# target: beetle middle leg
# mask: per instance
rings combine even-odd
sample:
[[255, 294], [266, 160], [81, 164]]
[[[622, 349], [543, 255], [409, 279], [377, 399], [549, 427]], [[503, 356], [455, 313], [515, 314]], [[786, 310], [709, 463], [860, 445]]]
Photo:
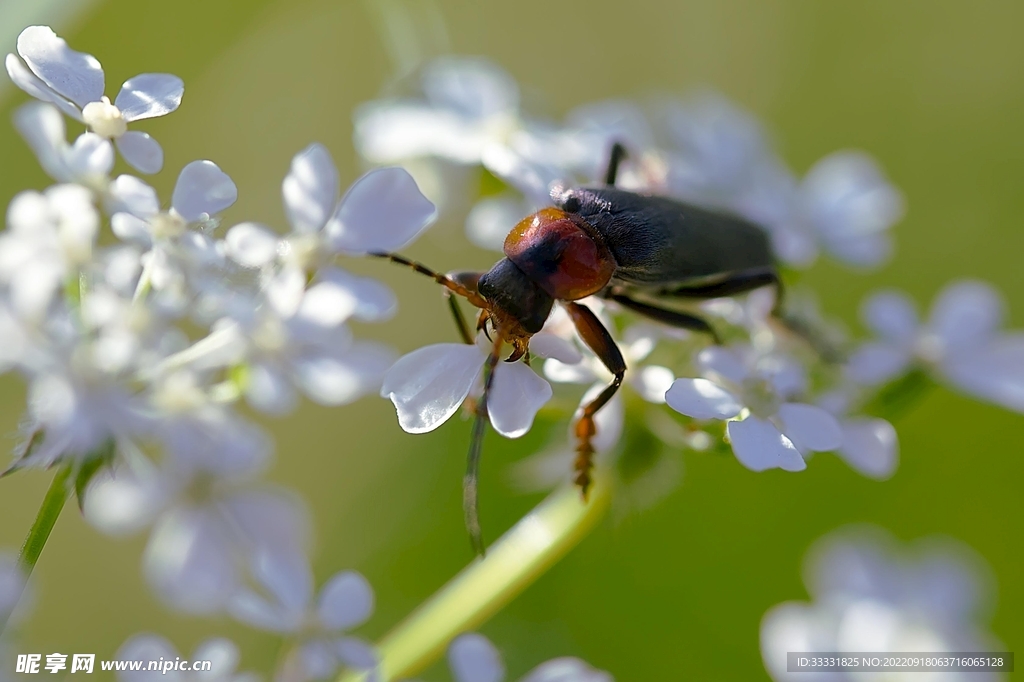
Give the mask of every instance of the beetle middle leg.
[[776, 290], [776, 296], [775, 309], [778, 310], [781, 303], [782, 293], [782, 282], [777, 272], [773, 269], [760, 269], [734, 273], [730, 273], [726, 278], [709, 284], [683, 285], [661, 289], [657, 293], [661, 296], [702, 299], [707, 299], [731, 296], [755, 290], [765, 286], [774, 286]]
[[594, 416], [613, 396], [621, 385], [626, 371], [626, 366], [621, 352], [608, 331], [590, 309], [580, 303], [566, 303], [565, 307], [583, 341], [597, 356], [605, 366], [614, 376], [612, 381], [596, 398], [585, 405], [575, 428], [575, 433], [577, 440], [577, 456], [574, 464], [575, 476], [574, 481], [580, 488], [585, 499], [591, 482], [591, 472], [595, 450], [592, 441], [597, 432]]
[[[443, 292], [459, 334], [465, 344], [474, 344], [474, 335], [471, 331], [455, 296], [450, 289], [445, 288]], [[457, 272], [446, 275], [453, 281], [473, 292], [477, 292], [477, 282], [482, 274], [477, 272]]]
[[718, 334], [710, 324], [702, 318], [691, 314], [661, 308], [637, 301], [625, 295], [613, 292], [607, 295], [608, 299], [612, 300], [637, 313], [654, 320], [671, 326], [709, 334], [716, 344], [720, 344], [721, 340]]

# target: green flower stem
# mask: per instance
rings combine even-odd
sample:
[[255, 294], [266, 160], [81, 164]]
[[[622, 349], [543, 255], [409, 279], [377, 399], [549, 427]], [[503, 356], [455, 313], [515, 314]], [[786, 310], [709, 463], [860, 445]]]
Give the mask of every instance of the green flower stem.
[[24, 542], [19, 557], [19, 563], [27, 579], [30, 575], [65, 504], [71, 493], [69, 482], [72, 472], [71, 464], [64, 464], [59, 467], [44, 498], [35, 520]]
[[[59, 467], [48, 489], [41, 506], [25, 540], [19, 556], [19, 565], [27, 582], [54, 526], [70, 494], [71, 488], [69, 484], [73, 468], [67, 463]], [[7, 621], [0, 622], [0, 635], [6, 630]]]
[[[595, 471], [595, 481], [586, 504], [581, 500], [579, 490], [569, 485], [557, 489], [490, 547], [486, 556], [473, 562], [383, 638], [377, 647], [381, 658], [381, 681], [389, 682], [416, 674], [443, 654], [449, 642], [458, 635], [479, 626], [534, 582], [586, 536], [609, 506], [611, 486], [607, 472]], [[364, 678], [361, 674], [349, 673], [341, 678], [342, 682], [355, 682]]]

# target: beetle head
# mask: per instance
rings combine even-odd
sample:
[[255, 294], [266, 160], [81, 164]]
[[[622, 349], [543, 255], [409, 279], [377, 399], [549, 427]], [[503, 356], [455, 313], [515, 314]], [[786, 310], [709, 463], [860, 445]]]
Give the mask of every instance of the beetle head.
[[530, 336], [540, 331], [548, 317], [553, 305], [553, 298], [534, 282], [506, 257], [494, 265], [491, 270], [480, 277], [477, 285], [478, 291], [487, 301], [486, 311], [493, 325], [501, 337], [515, 348], [510, 360], [516, 360], [526, 352]]

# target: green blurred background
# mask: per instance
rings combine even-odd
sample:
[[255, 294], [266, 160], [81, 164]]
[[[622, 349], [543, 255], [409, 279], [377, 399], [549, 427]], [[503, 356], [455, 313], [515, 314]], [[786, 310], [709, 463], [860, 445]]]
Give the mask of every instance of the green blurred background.
[[[865, 277], [831, 263], [815, 266], [805, 280], [824, 294], [823, 307], [857, 329], [856, 306], [865, 292], [880, 285], [904, 287], [923, 305], [952, 277], [984, 277], [1008, 295], [1011, 325], [1024, 325], [1024, 134], [1024, 4], [1016, 2], [810, 2], [631, 0], [479, 2], [439, 0], [452, 51], [490, 56], [512, 72], [539, 113], [554, 115], [591, 100], [713, 86], [762, 118], [795, 170], [802, 172], [827, 151], [855, 146], [872, 152], [906, 195], [910, 212], [896, 231], [899, 252], [888, 268]], [[686, 453], [683, 483], [670, 497], [647, 512], [604, 522], [582, 545], [482, 629], [503, 649], [512, 675], [554, 655], [578, 655], [626, 680], [765, 679], [757, 629], [764, 610], [784, 600], [807, 598], [799, 576], [802, 557], [812, 541], [841, 524], [872, 521], [906, 540], [936, 533], [960, 538], [988, 559], [998, 582], [998, 605], [991, 627], [1011, 651], [1024, 645], [1024, 515], [1021, 503], [1023, 417], [938, 389], [899, 423], [902, 462], [893, 480], [878, 483], [860, 477], [831, 455], [818, 455], [804, 474], [747, 472], [733, 459]], [[143, 71], [168, 71], [184, 77], [187, 91], [180, 112], [144, 125], [166, 148], [166, 170], [154, 182], [167, 198], [179, 168], [194, 158], [211, 158], [236, 180], [241, 196], [224, 221], [257, 219], [283, 226], [279, 187], [292, 155], [315, 139], [332, 149], [347, 184], [360, 170], [351, 145], [350, 114], [356, 104], [375, 97], [396, 68], [379, 28], [379, 4], [301, 0], [179, 0], [173, 3], [109, 0], [82, 7], [73, 22], [46, 16], [74, 48], [95, 54], [105, 66], [110, 96], [124, 79]], [[319, 580], [347, 566], [364, 572], [378, 591], [378, 611], [362, 634], [378, 637], [453, 575], [471, 558], [461, 518], [460, 489], [468, 425], [457, 419], [428, 436], [402, 434], [389, 403], [372, 397], [340, 410], [309, 405], [273, 425], [279, 453], [272, 477], [303, 492], [314, 511], [319, 540], [314, 562]], [[223, 620], [181, 618], [162, 609], [143, 585], [138, 562], [145, 538], [112, 541], [85, 526], [72, 504], [60, 520], [37, 569], [37, 608], [18, 651], [94, 652], [106, 659], [133, 633], [145, 629], [168, 635], [184, 655], [211, 633], [233, 635], [243, 648], [243, 667], [267, 672], [277, 652], [276, 641]], [[361, 330], [407, 350], [454, 335], [437, 291], [401, 270], [358, 262], [352, 269], [376, 273], [397, 289], [403, 308], [395, 322]], [[487, 439], [482, 487], [483, 515], [493, 538], [540, 499], [516, 494], [507, 483], [507, 468], [565, 427], [544, 421], [520, 442]], [[0, 481], [0, 548], [19, 545], [50, 479], [45, 472], [28, 472]], [[470, 248], [455, 223], [438, 225], [411, 252], [440, 269], [485, 268], [495, 256]], [[0, 197], [5, 205], [18, 190], [48, 184], [21, 140], [7, 124], [0, 128]], [[0, 378], [0, 431], [13, 443], [25, 392], [19, 380]], [[26, 97], [8, 86], [2, 104], [4, 119]], [[447, 680], [441, 664], [422, 677]]]

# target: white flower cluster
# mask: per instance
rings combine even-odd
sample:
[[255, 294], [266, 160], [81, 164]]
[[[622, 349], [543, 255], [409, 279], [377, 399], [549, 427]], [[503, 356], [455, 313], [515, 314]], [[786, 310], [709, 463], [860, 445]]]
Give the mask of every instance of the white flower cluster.
[[[480, 59], [443, 58], [424, 68], [421, 96], [380, 100], [362, 106], [355, 115], [355, 144], [363, 156], [372, 163], [406, 163], [421, 173], [425, 160], [437, 167], [481, 167], [515, 189], [482, 199], [467, 215], [467, 232], [474, 243], [499, 250], [509, 229], [534, 208], [551, 204], [550, 190], [598, 179], [614, 142], [628, 150], [616, 184], [624, 189], [663, 195], [742, 216], [767, 230], [778, 262], [791, 267], [808, 267], [822, 251], [850, 265], [880, 266], [892, 250], [889, 229], [903, 214], [903, 198], [872, 159], [861, 152], [839, 152], [823, 158], [798, 180], [774, 151], [757, 121], [720, 97], [706, 94], [688, 100], [660, 102], [652, 114], [628, 101], [600, 102], [574, 109], [561, 124], [527, 117], [521, 110], [515, 81], [497, 66]], [[921, 327], [905, 295], [882, 293], [866, 303], [866, 322], [882, 339], [852, 349], [814, 309], [795, 310], [801, 292], [787, 294], [782, 318], [771, 314], [775, 298], [759, 290], [741, 300], [719, 299], [699, 305], [728, 343], [710, 348], [704, 339], [648, 321], [630, 323], [616, 303], [594, 296], [583, 301], [614, 334], [627, 365], [626, 382], [646, 402], [666, 405], [693, 420], [674, 425], [646, 410], [644, 417], [658, 437], [677, 448], [709, 449], [724, 436], [739, 461], [749, 469], [803, 470], [812, 452], [834, 451], [860, 473], [880, 479], [892, 475], [897, 463], [897, 434], [872, 399], [906, 379], [928, 374], [951, 386], [1016, 411], [1024, 411], [1024, 334], [997, 332], [1003, 305], [990, 287], [976, 283], [953, 284], [940, 298], [930, 323]], [[439, 427], [478, 386], [487, 344], [441, 344], [422, 348], [403, 357], [388, 373], [381, 394], [394, 402], [403, 429], [416, 434]], [[581, 342], [565, 312], [557, 304], [543, 331], [530, 340], [531, 354], [543, 357], [543, 375], [552, 382], [591, 385], [580, 406], [596, 396], [613, 376]], [[509, 438], [522, 435], [554, 394], [551, 384], [521, 364], [500, 363], [487, 409], [493, 428]], [[599, 458], [614, 449], [624, 426], [622, 393], [598, 413], [595, 446]], [[549, 483], [569, 475], [564, 462], [557, 477], [546, 463], [532, 469]], [[867, 406], [868, 417], [854, 414]]]
[[[908, 673], [787, 672], [787, 652], [939, 652], [1000, 651], [1004, 649], [986, 629], [992, 603], [984, 562], [966, 547], [951, 541], [923, 540], [909, 548], [901, 547], [891, 536], [877, 528], [854, 527], [837, 531], [818, 541], [807, 557], [804, 580], [812, 601], [780, 603], [765, 614], [761, 624], [761, 652], [766, 667], [773, 680], [812, 680], [816, 682], [840, 682], [862, 678], [905, 679]], [[1002, 678], [996, 673], [930, 673], [949, 680], [994, 680]]]
[[[395, 314], [395, 296], [381, 283], [350, 274], [339, 267], [336, 257], [401, 247], [432, 221], [436, 212], [406, 171], [396, 168], [374, 170], [356, 181], [339, 201], [339, 175], [327, 150], [315, 143], [296, 156], [281, 188], [291, 230], [283, 236], [250, 221], [219, 234], [220, 214], [235, 203], [238, 190], [229, 176], [210, 160], [193, 161], [181, 170], [168, 205], [146, 182], [130, 174], [114, 175], [114, 146], [134, 169], [153, 174], [163, 166], [163, 149], [145, 133], [126, 130], [128, 122], [171, 113], [180, 105], [185, 87], [175, 75], [143, 74], [127, 81], [112, 105], [103, 95], [103, 72], [96, 58], [72, 50], [48, 26], [26, 28], [5, 64], [14, 83], [42, 102], [26, 104], [14, 114], [16, 126], [56, 184], [42, 192], [24, 191], [11, 201], [0, 245], [0, 369], [22, 375], [28, 386], [25, 443], [8, 472], [27, 467], [67, 467], [89, 523], [115, 536], [150, 528], [142, 566], [148, 582], [170, 607], [193, 613], [228, 612], [245, 623], [292, 637], [303, 679], [327, 677], [341, 664], [366, 671], [376, 665], [371, 647], [339, 633], [364, 622], [372, 610], [372, 592], [359, 574], [344, 572], [328, 583], [317, 607], [311, 607], [310, 534], [306, 511], [297, 494], [260, 480], [272, 454], [269, 439], [237, 409], [242, 398], [261, 413], [278, 414], [296, 407], [298, 392], [323, 405], [341, 405], [377, 389], [394, 355], [385, 346], [353, 338], [349, 320], [378, 321]], [[20, 592], [13, 567], [0, 566], [0, 615], [7, 616]], [[67, 142], [63, 114], [87, 125], [90, 130]]]

